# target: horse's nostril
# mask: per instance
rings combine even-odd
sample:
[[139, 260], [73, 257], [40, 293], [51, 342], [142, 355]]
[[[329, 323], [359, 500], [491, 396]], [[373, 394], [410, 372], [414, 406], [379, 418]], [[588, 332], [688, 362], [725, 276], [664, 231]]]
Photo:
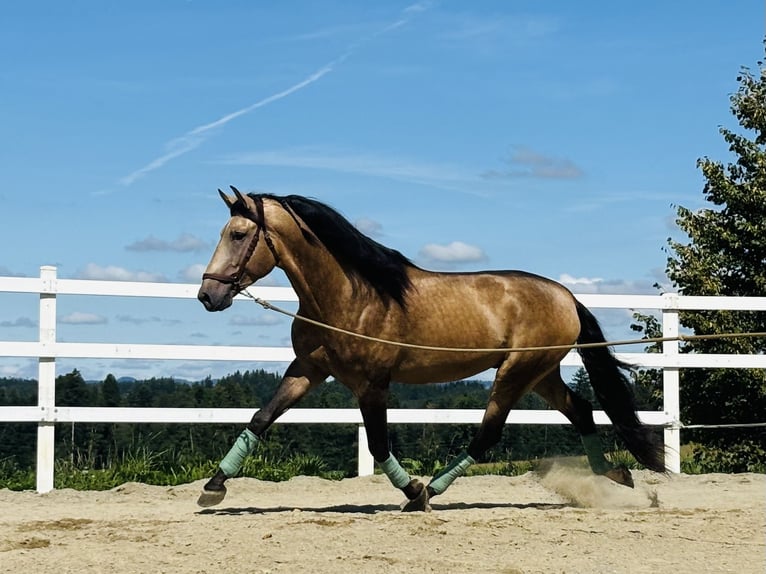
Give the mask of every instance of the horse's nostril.
[[206, 308], [210, 308], [211, 304], [211, 300], [209, 295], [205, 292], [201, 290], [198, 294], [198, 299]]

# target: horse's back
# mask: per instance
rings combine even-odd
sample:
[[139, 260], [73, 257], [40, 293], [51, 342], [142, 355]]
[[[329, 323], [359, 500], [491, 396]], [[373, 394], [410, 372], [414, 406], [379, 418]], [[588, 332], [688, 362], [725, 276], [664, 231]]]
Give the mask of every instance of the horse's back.
[[522, 271], [509, 270], [462, 273], [436, 273], [422, 272], [413, 276], [413, 285], [407, 300], [407, 316], [418, 322], [452, 323], [456, 320], [466, 327], [474, 326], [480, 333], [483, 325], [488, 334], [506, 338], [509, 329], [523, 325], [544, 325], [561, 321], [565, 323], [574, 321], [579, 328], [574, 296], [566, 287], [548, 278]]

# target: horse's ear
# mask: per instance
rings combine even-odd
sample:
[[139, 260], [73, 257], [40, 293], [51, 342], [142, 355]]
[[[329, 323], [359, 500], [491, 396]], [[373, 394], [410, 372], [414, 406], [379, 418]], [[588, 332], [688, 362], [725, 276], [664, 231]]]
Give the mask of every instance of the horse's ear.
[[237, 198], [237, 200], [241, 202], [243, 206], [247, 206], [247, 202], [245, 198], [241, 192], [235, 187], [230, 185], [231, 190], [232, 190]]
[[232, 198], [225, 194], [222, 190], [218, 189], [219, 194], [229, 209], [232, 210], [236, 202], [236, 199]]

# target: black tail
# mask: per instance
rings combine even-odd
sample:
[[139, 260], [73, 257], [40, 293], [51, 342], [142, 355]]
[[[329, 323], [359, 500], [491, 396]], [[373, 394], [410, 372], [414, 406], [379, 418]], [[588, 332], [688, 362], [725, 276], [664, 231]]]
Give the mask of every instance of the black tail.
[[[664, 447], [657, 440], [648, 427], [642, 424], [638, 418], [630, 382], [622, 371], [631, 367], [618, 360], [607, 346], [578, 349], [590, 381], [595, 394], [604, 410], [612, 422], [617, 433], [638, 462], [647, 468], [657, 472], [665, 472], [664, 455]], [[578, 343], [597, 343], [606, 342], [598, 322], [591, 312], [579, 302], [575, 302], [581, 327]]]

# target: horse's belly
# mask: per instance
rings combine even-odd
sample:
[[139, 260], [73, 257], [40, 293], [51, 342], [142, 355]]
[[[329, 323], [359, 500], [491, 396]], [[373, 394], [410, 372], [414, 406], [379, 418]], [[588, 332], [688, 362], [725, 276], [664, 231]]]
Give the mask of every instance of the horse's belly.
[[496, 367], [503, 358], [503, 354], [478, 354], [472, 357], [468, 357], [464, 354], [458, 355], [447, 354], [442, 352], [419, 352], [401, 362], [392, 373], [392, 381], [410, 384], [418, 384], [444, 382], [450, 382], [467, 378]]

